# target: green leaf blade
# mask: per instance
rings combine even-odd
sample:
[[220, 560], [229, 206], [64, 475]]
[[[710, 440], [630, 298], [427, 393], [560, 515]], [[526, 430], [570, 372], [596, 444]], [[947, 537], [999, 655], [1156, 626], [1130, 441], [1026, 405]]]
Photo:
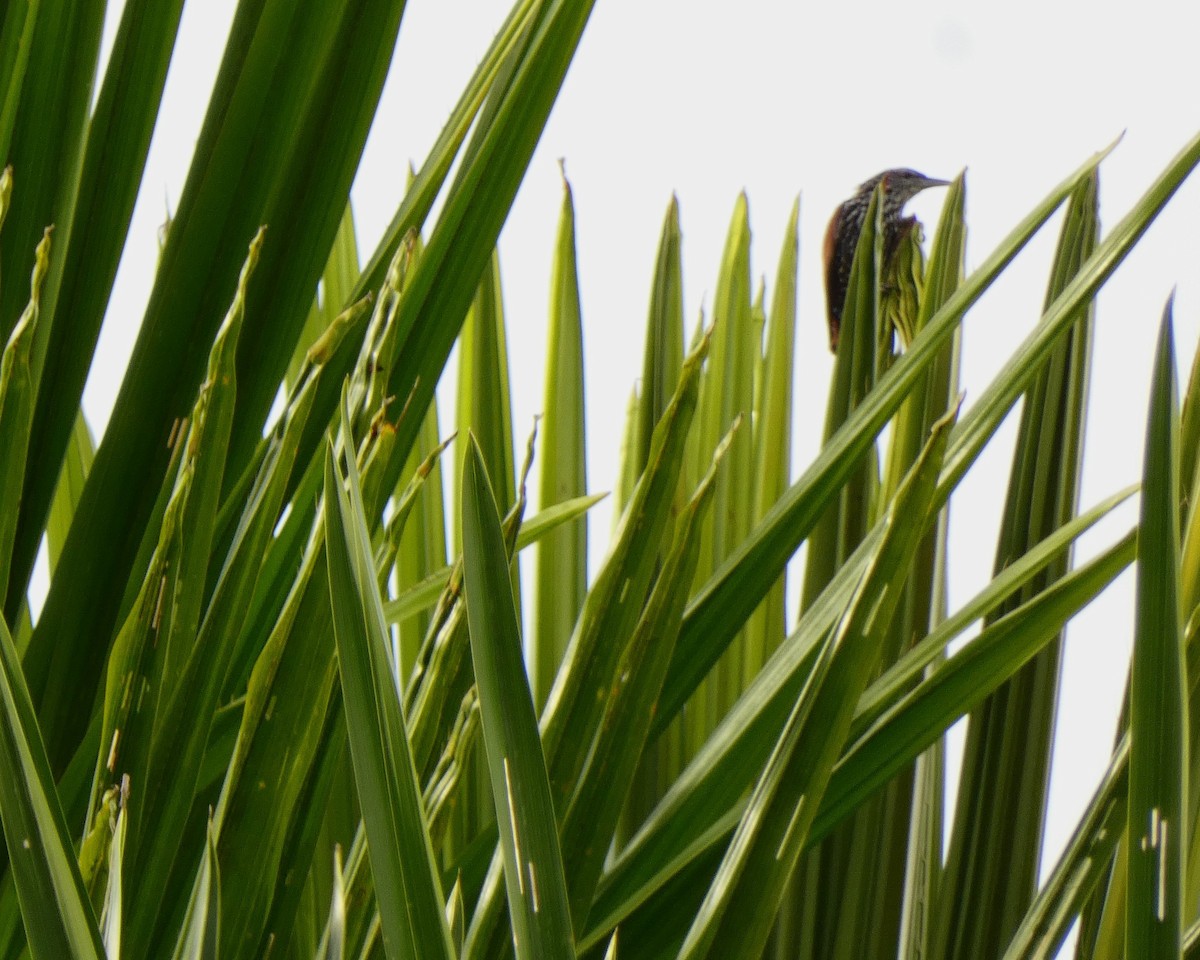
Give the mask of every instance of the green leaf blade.
[[464, 578], [473, 662], [480, 695], [483, 730], [501, 844], [515, 950], [519, 960], [574, 960], [574, 939], [550, 785], [522, 655], [508, 564], [497, 508], [480, 452], [472, 437], [463, 469], [462, 519]]
[[[540, 500], [543, 507], [586, 494], [585, 401], [583, 363], [583, 333], [576, 257], [574, 208], [570, 184], [563, 175], [564, 192], [553, 267], [542, 430], [542, 461]], [[582, 517], [548, 536], [537, 548], [534, 577], [535, 607], [530, 638], [530, 655], [536, 704], [543, 706], [581, 608], [587, 588], [587, 520]]]
[[341, 481], [332, 448], [326, 453], [324, 513], [330, 596], [351, 751], [366, 826], [374, 884], [383, 923], [383, 936], [389, 955], [404, 960], [433, 957], [451, 960], [455, 957], [444, 915], [444, 902], [411, 753], [379, 593], [353, 459], [348, 459], [346, 485]]
[[219, 957], [221, 885], [215, 838], [210, 820], [204, 852], [173, 956], [173, 960], [215, 960]]
[[680, 960], [702, 960], [709, 957], [753, 959], [762, 952], [794, 866], [807, 843], [810, 829], [852, 719], [854, 705], [867, 683], [904, 582], [905, 573], [926, 522], [953, 417], [940, 421], [889, 513], [887, 530], [850, 606], [822, 652], [780, 736], [679, 954]]
[[28, 493], [18, 536], [23, 558], [53, 507], [51, 498], [64, 456], [72, 443], [72, 425], [75, 420], [143, 176], [145, 162], [180, 21], [183, 0], [136, 0], [125, 5], [94, 111], [90, 118], [70, 217], [57, 219], [64, 254], [49, 289], [47, 326], [38, 339], [34, 360], [37, 399], [34, 434], [25, 471]]
[[35, 341], [41, 309], [42, 289], [50, 264], [50, 232], [48, 228], [37, 247], [31, 281], [29, 301], [0, 355], [0, 449], [5, 453], [0, 465], [0, 552], [0, 597], [10, 580], [11, 562], [21, 504], [25, 493], [23, 479], [28, 447], [33, 431], [34, 376], [31, 367], [31, 356]]
[[[121, 596], [166, 467], [172, 423], [186, 412], [204, 374], [204, 352], [179, 345], [211, 342], [239, 270], [243, 245], [266, 222], [279, 239], [266, 244], [247, 312], [261, 321], [247, 326], [238, 348], [239, 397], [228, 460], [238, 475], [262, 436], [263, 422], [287, 364], [346, 205], [351, 182], [390, 59], [403, 5], [387, 0], [313, 0], [302, 13], [286, 5], [253, 0], [242, 5], [234, 22], [214, 92], [123, 385], [88, 481], [39, 624], [24, 660], [54, 767], [63, 768], [83, 732], [73, 704], [90, 699], [98, 683]], [[31, 567], [37, 544], [32, 535], [20, 545], [22, 568]]]
[[1136, 628], [1132, 667], [1130, 709], [1131, 746], [1129, 780], [1126, 950], [1139, 960], [1156, 960], [1180, 956], [1184, 926], [1183, 879], [1186, 836], [1188, 731], [1186, 693], [1188, 685], [1179, 606], [1179, 415], [1174, 360], [1172, 306], [1169, 301], [1163, 315], [1155, 358], [1147, 425], [1137, 581]]
[[0, 815], [9, 852], [10, 870], [14, 879], [33, 960], [57, 960], [66, 956], [83, 960], [102, 960], [105, 955], [102, 940], [79, 870], [16, 651], [6, 625], [0, 617]]
[[[609, 847], [637, 765], [648, 737], [652, 716], [699, 560], [702, 525], [713, 499], [719, 462], [729, 451], [732, 429], [715, 451], [713, 463], [683, 511], [675, 537], [637, 627], [622, 658], [596, 739], [564, 817], [561, 831], [564, 861], [571, 875], [572, 917], [578, 926], [586, 920]], [[745, 421], [735, 421], [734, 431]]]

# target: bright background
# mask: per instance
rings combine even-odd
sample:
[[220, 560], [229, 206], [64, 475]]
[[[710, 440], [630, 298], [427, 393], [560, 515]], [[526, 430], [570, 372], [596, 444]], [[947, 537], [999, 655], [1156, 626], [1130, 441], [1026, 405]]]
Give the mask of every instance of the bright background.
[[[1106, 5], [1048, 0], [986, 4], [923, 0], [806, 4], [761, 0], [600, 0], [500, 241], [509, 336], [515, 436], [524, 437], [542, 404], [543, 355], [552, 247], [561, 198], [560, 157], [574, 190], [587, 376], [589, 486], [611, 490], [628, 394], [641, 369], [642, 338], [660, 224], [672, 191], [679, 197], [684, 235], [685, 315], [690, 326], [709, 307], [728, 221], [739, 190], [750, 198], [754, 274], [772, 279], [791, 202], [801, 194], [800, 298], [793, 473], [817, 452], [832, 359], [826, 346], [819, 246], [828, 215], [859, 182], [887, 167], [908, 166], [944, 179], [967, 167], [968, 270], [978, 263], [1053, 185], [1124, 131], [1123, 142], [1101, 168], [1101, 223], [1111, 228], [1200, 124], [1195, 38], [1200, 35], [1200, 4], [1156, 0], [1116, 14]], [[1088, 439], [1081, 504], [1084, 508], [1138, 478], [1153, 334], [1168, 294], [1176, 287], [1176, 326], [1185, 377], [1197, 339], [1200, 182], [1188, 182], [1099, 296]], [[511, 0], [409, 0], [395, 60], [352, 194], [362, 255], [373, 249], [401, 197], [409, 161], [420, 163]], [[98, 434], [108, 418], [152, 282], [159, 226], [178, 200], [233, 11], [233, 0], [188, 2], [139, 201], [84, 401], [87, 417]], [[1070, 626], [1051, 792], [1045, 873], [1067, 839], [1109, 758], [1131, 641], [1133, 583], [1128, 573]], [[1037, 320], [1056, 238], [1056, 218], [966, 318], [962, 378], [968, 405]], [[951, 606], [970, 596], [989, 580], [1016, 419], [1012, 419], [951, 501]], [[1082, 544], [1081, 557], [1111, 542], [1135, 519], [1132, 506]], [[593, 559], [603, 554], [611, 519], [603, 504], [592, 516]], [[931, 190], [909, 206], [933, 229], [943, 192]], [[106, 32], [106, 55], [122, 4], [114, 2]]]

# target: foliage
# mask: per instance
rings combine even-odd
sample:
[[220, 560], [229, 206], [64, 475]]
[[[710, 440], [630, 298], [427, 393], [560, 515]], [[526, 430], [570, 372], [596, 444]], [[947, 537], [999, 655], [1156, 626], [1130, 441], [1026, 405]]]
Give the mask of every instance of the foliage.
[[[183, 197], [168, 231], [136, 348], [111, 420], [95, 448], [79, 406], [179, 30], [181, 0], [127, 0], [109, 66], [96, 77], [103, 1], [13, 0], [0, 19], [0, 390], [0, 957], [573, 958], [1051, 958], [1077, 923], [1077, 959], [1200, 956], [1200, 786], [1195, 780], [1200, 572], [1200, 377], [1177, 399], [1170, 305], [1162, 324], [1148, 416], [1140, 526], [1084, 564], [1072, 561], [1073, 543], [1133, 491], [1082, 510], [1077, 498], [1095, 295], [1200, 159], [1193, 139], [1107, 235], [1097, 223], [1100, 153], [1067, 177], [974, 270], [966, 270], [965, 178], [954, 180], [926, 248], [917, 228], [886, 258], [875, 199], [854, 259], [820, 452], [790, 478], [799, 206], [792, 213], [772, 287], [752, 283], [748, 200], [737, 199], [708, 324], [685, 337], [679, 204], [668, 206], [649, 303], [643, 375], [630, 404], [610, 550], [600, 569], [588, 571], [585, 398], [573, 202], [566, 182], [553, 267], [542, 438], [513, 443], [498, 236], [591, 11], [591, 2], [517, 0], [410, 186], [381, 244], [360, 265], [348, 195], [404, 11], [386, 0], [241, 0]], [[1037, 889], [1061, 637], [1069, 620], [1135, 560], [1140, 588], [1129, 697], [1108, 774], [1046, 885]], [[961, 323], [1029, 239], [1065, 206], [1042, 317], [999, 374], [963, 406], [957, 362]], [[962, 478], [1017, 404], [1021, 418], [992, 582], [957, 610], [946, 602], [947, 505]], [[968, 716], [968, 751], [946, 850], [943, 735]], [[444, 429], [433, 393], [461, 333], [454, 429]], [[42, 536], [49, 543], [50, 595], [35, 618], [27, 595]], [[784, 573], [807, 542], [799, 609], [789, 614]], [[514, 556], [532, 545], [538, 556], [527, 604]], [[539, 456], [542, 502], [529, 511], [524, 483]]]

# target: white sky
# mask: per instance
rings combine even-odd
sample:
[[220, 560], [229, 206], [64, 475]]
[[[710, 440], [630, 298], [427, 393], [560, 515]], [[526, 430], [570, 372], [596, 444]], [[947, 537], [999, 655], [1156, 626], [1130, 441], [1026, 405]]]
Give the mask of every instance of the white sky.
[[[811, 459], [819, 441], [829, 370], [819, 265], [821, 232], [831, 211], [862, 179], [891, 166], [909, 166], [941, 178], [967, 168], [968, 269], [972, 269], [1055, 183], [1124, 130], [1124, 141], [1101, 169], [1102, 224], [1110, 228], [1200, 125], [1195, 42], [1200, 33], [1200, 5], [1162, 0], [1131, 5], [1019, 0], [1003, 4], [918, 0], [806, 4], [761, 0], [600, 0], [502, 237], [501, 258], [511, 342], [514, 430], [522, 437], [541, 405], [544, 333], [552, 248], [561, 193], [557, 159], [564, 158], [574, 191], [586, 350], [590, 486], [611, 489], [628, 391], [640, 371], [642, 334], [661, 219], [673, 190], [681, 201], [687, 322], [709, 306], [726, 229], [738, 191], [747, 190], [754, 233], [753, 272], [772, 280], [790, 202], [801, 193], [800, 315], [797, 350], [795, 471]], [[1189, 181], [1099, 298], [1082, 507], [1138, 479], [1153, 337], [1166, 295], [1177, 285], [1176, 320], [1184, 377], [1198, 336], [1199, 183]], [[396, 58], [353, 190], [361, 251], [371, 251], [399, 201], [409, 160], [421, 161], [468, 76], [510, 6], [510, 0], [409, 0]], [[99, 431], [111, 407], [150, 287], [158, 225], [178, 198], [233, 9], [231, 0], [188, 2], [143, 190], [84, 402], [91, 422]], [[1132, 578], [1128, 575], [1075, 621], [1069, 633], [1048, 829], [1051, 864], [1085, 805], [1109, 755], [1131, 638]], [[1057, 218], [969, 316], [965, 326], [964, 379], [968, 405], [1037, 319], [1056, 236]], [[1011, 429], [985, 455], [952, 501], [952, 606], [988, 582], [1011, 450]], [[1084, 543], [1084, 557], [1114, 541], [1135, 518], [1131, 508]], [[909, 206], [932, 228], [943, 192], [932, 191]], [[593, 557], [602, 553], [610, 520], [602, 507], [592, 524]], [[108, 41], [120, 3], [113, 3]]]

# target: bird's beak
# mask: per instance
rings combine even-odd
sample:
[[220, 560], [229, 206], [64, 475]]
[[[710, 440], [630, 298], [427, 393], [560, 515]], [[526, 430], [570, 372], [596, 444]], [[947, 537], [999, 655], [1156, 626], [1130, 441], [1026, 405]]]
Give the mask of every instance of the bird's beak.
[[948, 186], [953, 181], [931, 178], [924, 178], [920, 186], [920, 190], [942, 186]]

